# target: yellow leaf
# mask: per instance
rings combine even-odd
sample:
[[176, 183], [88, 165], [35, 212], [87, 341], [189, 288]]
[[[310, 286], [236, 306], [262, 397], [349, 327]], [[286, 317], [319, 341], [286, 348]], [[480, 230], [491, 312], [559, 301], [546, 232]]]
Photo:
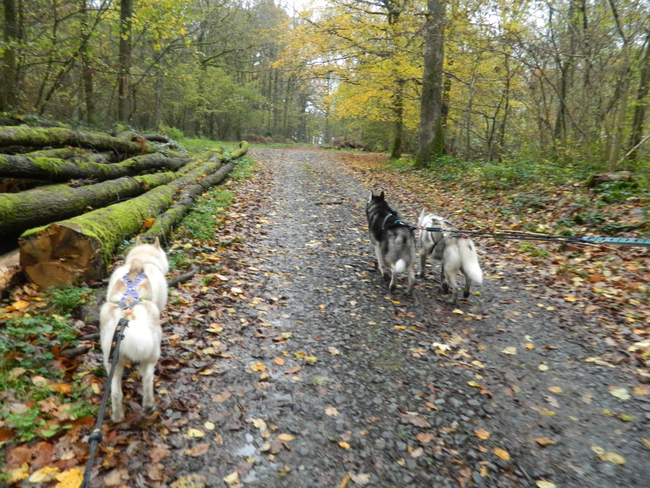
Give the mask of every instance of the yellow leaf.
[[485, 440], [489, 439], [491, 433], [483, 429], [479, 429], [474, 431], [477, 437], [483, 440]]
[[538, 367], [539, 370], [542, 371], [546, 371], [550, 368], [545, 364], [540, 364]]
[[29, 302], [28, 302], [24, 300], [20, 300], [18, 301], [13, 303], [12, 306], [14, 309], [18, 311], [23, 310], [29, 307]]
[[205, 436], [205, 434], [202, 430], [193, 428], [190, 428], [187, 433], [187, 435], [191, 438], [201, 438]]
[[622, 387], [610, 387], [609, 390], [612, 395], [624, 401], [630, 399], [631, 397], [629, 393], [626, 388]]
[[291, 441], [295, 439], [295, 438], [293, 435], [285, 433], [281, 433], [283, 434], [278, 435], [278, 439], [282, 441]]
[[452, 312], [452, 313], [457, 314], [464, 314], [464, 312], [462, 310], [458, 309], [454, 309]]
[[83, 480], [83, 470], [80, 468], [74, 468], [58, 474], [55, 477], [58, 482], [55, 486], [55, 488], [79, 488]]
[[502, 353], [509, 355], [516, 355], [517, 353], [516, 347], [510, 346], [508, 347], [506, 347], [503, 351], [502, 349]]
[[554, 393], [556, 393], [558, 394], [563, 392], [561, 388], [562, 387], [549, 387], [548, 390]]
[[650, 440], [646, 439], [647, 438], [642, 438], [641, 440], [643, 445], [648, 449], [650, 449]]
[[346, 474], [344, 478], [341, 481], [339, 485], [339, 488], [346, 488], [349, 483], [350, 479], [351, 479], [349, 474]]
[[204, 425], [204, 427], [208, 430], [214, 430], [215, 428], [215, 424], [209, 421], [206, 421]]
[[499, 448], [495, 448], [494, 451], [495, 454], [501, 459], [505, 461], [509, 461], [510, 460], [510, 456], [508, 452], [504, 450]]
[[601, 458], [601, 459], [618, 465], [622, 465], [626, 463], [626, 462], [625, 458], [618, 454], [610, 452], [606, 452]]
[[530, 343], [526, 343], [525, 345], [526, 349], [531, 350], [535, 348], [534, 344]]
[[54, 480], [56, 476], [59, 472], [59, 468], [46, 466], [38, 470], [32, 474], [29, 478], [29, 482], [34, 483], [43, 483], [48, 482]]
[[285, 363], [284, 359], [279, 357], [276, 357], [274, 360], [275, 363], [280, 366], [284, 365]]
[[236, 470], [234, 472], [223, 478], [224, 481], [227, 485], [232, 486], [239, 485], [240, 483], [240, 479], [239, 474]]
[[468, 381], [467, 385], [477, 388], [482, 388], [481, 385], [476, 382], [472, 380], [473, 381]]
[[570, 302], [574, 302], [578, 299], [573, 296], [569, 295], [564, 297], [566, 301]]
[[340, 447], [341, 447], [345, 449], [350, 449], [350, 445], [347, 443], [342, 441], [338, 443]]
[[542, 480], [538, 480], [537, 482], [536, 480], [536, 486], [539, 488], [556, 488], [556, 486], [554, 483], [547, 481]]
[[545, 447], [549, 445], [553, 445], [557, 443], [557, 441], [544, 437], [540, 437], [542, 438], [536, 438], [535, 440], [540, 446]]

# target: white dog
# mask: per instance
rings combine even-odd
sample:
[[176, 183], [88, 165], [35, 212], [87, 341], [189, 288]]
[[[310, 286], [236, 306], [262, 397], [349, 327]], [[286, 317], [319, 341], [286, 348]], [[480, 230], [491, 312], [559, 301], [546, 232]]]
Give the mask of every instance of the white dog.
[[141, 363], [140, 372], [143, 382], [143, 409], [150, 414], [154, 407], [154, 368], [160, 356], [162, 333], [160, 322], [160, 314], [166, 304], [168, 291], [165, 276], [169, 269], [168, 260], [158, 241], [153, 244], [142, 244], [138, 238], [136, 245], [127, 255], [124, 265], [119, 267], [112, 273], [107, 290], [107, 300], [100, 310], [100, 336], [105, 368], [110, 371], [109, 357], [114, 333], [120, 319], [125, 318], [127, 322], [111, 385], [112, 421], [116, 423], [125, 419], [122, 403], [123, 396], [121, 383], [126, 359]]
[[[424, 278], [427, 257], [432, 254], [434, 259], [442, 260], [441, 279], [442, 288], [444, 292], [451, 290], [453, 303], [456, 303], [459, 289], [456, 279], [459, 270], [465, 275], [464, 299], [469, 297], [471, 284], [481, 285], [483, 276], [479, 263], [475, 245], [471, 239], [464, 235], [458, 235], [455, 228], [441, 217], [433, 214], [427, 214], [423, 209], [418, 220], [418, 227], [424, 228], [420, 232], [420, 275]], [[443, 231], [427, 231], [426, 228], [439, 228]]]

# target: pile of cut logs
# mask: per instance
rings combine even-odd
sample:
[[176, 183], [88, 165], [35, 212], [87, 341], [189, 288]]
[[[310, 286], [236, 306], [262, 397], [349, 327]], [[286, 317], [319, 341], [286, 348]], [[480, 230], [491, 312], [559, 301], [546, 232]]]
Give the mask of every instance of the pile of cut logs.
[[139, 135], [128, 131], [115, 136], [106, 133], [86, 132], [57, 127], [0, 126], [0, 249], [7, 254], [0, 256], [0, 292], [10, 286], [21, 272], [32, 282], [42, 287], [102, 280], [119, 244], [141, 232], [145, 239], [164, 238], [192, 207], [195, 197], [226, 178], [234, 166], [234, 161], [247, 153], [248, 145], [245, 141], [230, 151], [219, 149], [194, 156], [178, 151], [163, 135]]

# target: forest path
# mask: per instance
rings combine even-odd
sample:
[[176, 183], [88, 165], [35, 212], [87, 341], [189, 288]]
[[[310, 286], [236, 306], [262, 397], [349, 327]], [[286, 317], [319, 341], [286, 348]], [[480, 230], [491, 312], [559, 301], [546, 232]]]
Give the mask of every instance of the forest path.
[[[415, 223], [420, 207], [383, 174], [364, 167], [366, 156], [318, 151], [253, 148], [249, 154], [260, 166], [254, 176], [233, 188], [237, 199], [225, 223], [222, 239], [243, 240], [218, 255], [221, 278], [209, 286], [195, 285], [195, 294], [183, 298], [202, 307], [193, 343], [176, 350], [175, 355], [192, 348], [203, 352], [180, 371], [162, 408], [164, 426], [180, 419], [174, 407], [182, 404], [187, 412], [182, 428], [172, 429], [166, 442], [175, 448], [163, 462], [171, 479], [193, 480], [206, 486], [224, 486], [224, 476], [234, 485], [269, 487], [451, 487], [460, 486], [515, 487], [552, 486], [537, 482], [552, 481], [558, 488], [650, 487], [647, 446], [649, 401], [643, 395], [612, 395], [621, 387], [629, 393], [636, 383], [632, 375], [621, 368], [584, 360], [603, 355], [603, 343], [591, 341], [596, 322], [546, 294], [542, 285], [488, 245], [478, 244], [485, 280], [479, 295], [451, 307], [430, 273], [427, 281], [418, 278], [412, 297], [404, 293], [405, 281], [392, 295], [372, 265], [375, 258], [368, 240], [364, 209], [369, 190], [386, 190], [386, 198], [407, 223]], [[224, 328], [219, 334], [200, 329], [202, 324]], [[202, 431], [207, 436], [191, 439], [190, 427]], [[426, 203], [426, 188], [422, 188], [420, 204]], [[185, 315], [181, 308], [170, 317]]]

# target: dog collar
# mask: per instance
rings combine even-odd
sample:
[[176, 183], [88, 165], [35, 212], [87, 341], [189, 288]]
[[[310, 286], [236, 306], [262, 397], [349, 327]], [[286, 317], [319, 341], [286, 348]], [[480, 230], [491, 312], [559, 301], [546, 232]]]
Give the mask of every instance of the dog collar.
[[[134, 281], [131, 281], [128, 276], [128, 272], [122, 279], [126, 283], [127, 289], [122, 298], [117, 304], [123, 309], [130, 308], [141, 300], [138, 294], [136, 289], [137, 285], [141, 283], [147, 277], [144, 272], [141, 272]], [[132, 304], [129, 306], [127, 306], [126, 302], [128, 298], [132, 299]]]

